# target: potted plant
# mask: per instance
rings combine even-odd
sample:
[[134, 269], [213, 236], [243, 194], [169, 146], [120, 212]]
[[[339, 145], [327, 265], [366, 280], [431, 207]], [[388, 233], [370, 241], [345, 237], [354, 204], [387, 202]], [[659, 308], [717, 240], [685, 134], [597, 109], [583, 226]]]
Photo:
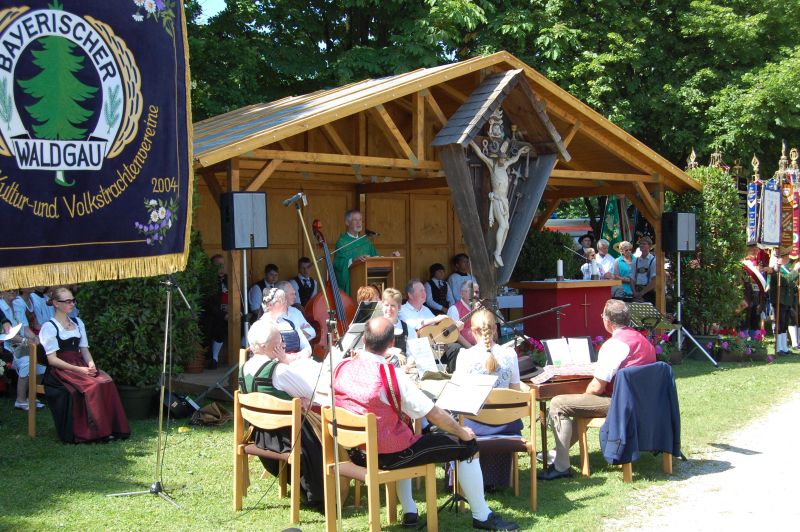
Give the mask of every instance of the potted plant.
[[721, 362], [740, 362], [764, 360], [772, 360], [767, 355], [766, 347], [764, 344], [764, 339], [765, 335], [763, 331], [755, 331], [752, 336], [742, 331], [729, 330], [723, 332], [728, 334], [712, 342], [709, 341], [706, 346], [712, 354], [714, 358]]
[[672, 342], [669, 335], [665, 333], [661, 334], [657, 334], [649, 338], [654, 347], [657, 360], [666, 362], [672, 365], [677, 365], [682, 363], [683, 355], [682, 351], [679, 346]]
[[[154, 410], [155, 393], [162, 367], [166, 302], [165, 276], [90, 283], [83, 285], [78, 297], [81, 315], [86, 324], [93, 355], [98, 365], [114, 378], [129, 417], [136, 419], [150, 415]], [[215, 276], [214, 268], [203, 250], [199, 233], [193, 231], [187, 268], [173, 276], [192, 308], [188, 309], [177, 292], [173, 294], [171, 324], [171, 358], [174, 373], [181, 373], [183, 366], [199, 351], [202, 337], [200, 323], [201, 305], [213, 289]]]

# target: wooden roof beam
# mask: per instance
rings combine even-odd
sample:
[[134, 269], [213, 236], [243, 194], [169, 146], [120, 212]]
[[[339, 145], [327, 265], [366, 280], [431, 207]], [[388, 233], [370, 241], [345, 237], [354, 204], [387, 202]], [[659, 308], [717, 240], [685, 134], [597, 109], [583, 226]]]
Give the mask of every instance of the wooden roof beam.
[[419, 92], [424, 96], [425, 101], [439, 124], [442, 128], [447, 122], [447, 118], [432, 93], [427, 89], [425, 89]]
[[204, 181], [208, 187], [211, 193], [212, 198], [219, 209], [221, 207], [221, 202], [220, 197], [222, 193], [222, 190], [218, 181], [213, 172], [202, 172], [201, 175]]
[[361, 194], [376, 193], [401, 192], [426, 189], [447, 188], [448, 186], [447, 181], [445, 177], [436, 177], [434, 178], [423, 178], [400, 181], [393, 181], [382, 183], [375, 183], [361, 184], [356, 186], [356, 193]]
[[459, 105], [464, 103], [469, 97], [469, 96], [445, 83], [439, 84], [434, 86], [443, 91], [447, 95], [458, 103]]
[[577, 120], [570, 128], [570, 129], [564, 137], [562, 141], [565, 147], [568, 147], [571, 142], [581, 127], [581, 121]]
[[313, 152], [290, 151], [257, 149], [250, 152], [251, 158], [262, 159], [281, 159], [288, 162], [301, 162], [350, 165], [357, 164], [365, 166], [370, 166], [394, 168], [409, 168], [429, 170], [441, 170], [441, 165], [439, 161], [412, 161], [407, 159], [380, 157], [369, 156], [347, 155]]
[[412, 137], [414, 145], [414, 151], [418, 160], [425, 160], [425, 122], [426, 118], [425, 113], [425, 106], [424, 97], [418, 92], [412, 95], [413, 110], [412, 119]]
[[654, 218], [660, 218], [660, 210], [657, 204], [646, 187], [642, 182], [636, 181], [633, 183], [634, 187], [639, 194], [642, 200], [646, 206], [648, 211], [653, 214]]
[[262, 167], [251, 182], [246, 189], [247, 192], [253, 192], [258, 191], [265, 182], [269, 179], [282, 163], [283, 161], [279, 159], [273, 159]]
[[322, 130], [325, 135], [328, 139], [338, 151], [342, 154], [347, 155], [352, 155], [349, 149], [341, 137], [331, 123], [327, 123], [322, 125]]
[[389, 140], [391, 145], [398, 155], [403, 155], [413, 162], [415, 167], [418, 160], [397, 126], [382, 103], [378, 105], [369, 109], [369, 111], [373, 116], [380, 127]]
[[651, 175], [645, 174], [613, 173], [614, 172], [600, 172], [576, 170], [554, 169], [551, 173], [551, 177], [555, 177], [571, 179], [583, 179], [605, 181], [618, 181], [629, 182], [652, 183], [658, 183], [658, 178]]
[[543, 199], [549, 200], [556, 199], [569, 199], [577, 197], [593, 197], [622, 194], [631, 194], [632, 190], [629, 186], [625, 186], [618, 184], [600, 187], [585, 188], [581, 187], [569, 188], [562, 188], [555, 190], [546, 189], [543, 195]]
[[[295, 162], [289, 163], [284, 162], [280, 169], [283, 172], [326, 174], [346, 175], [357, 176], [373, 176], [405, 178], [409, 177], [408, 169], [370, 166], [352, 165], [345, 166], [341, 165], [320, 164], [308, 163], [299, 163]], [[437, 177], [443, 174], [441, 171], [421, 171], [417, 170], [415, 174], [421, 177]]]
[[538, 232], [543, 229], [547, 221], [556, 209], [561, 203], [561, 199], [552, 199], [548, 204], [544, 211], [537, 216], [534, 220], [532, 224], [531, 230]]

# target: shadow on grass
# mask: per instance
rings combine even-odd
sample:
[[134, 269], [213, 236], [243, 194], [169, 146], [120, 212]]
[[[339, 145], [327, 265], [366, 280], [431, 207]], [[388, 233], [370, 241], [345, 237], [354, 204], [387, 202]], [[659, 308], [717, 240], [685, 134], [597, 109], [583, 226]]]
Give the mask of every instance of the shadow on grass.
[[35, 439], [27, 436], [27, 414], [13, 409], [13, 399], [0, 399], [0, 446], [3, 450], [4, 474], [6, 478], [25, 479], [15, 485], [13, 498], [3, 497], [0, 506], [4, 518], [23, 517], [46, 511], [48, 507], [57, 507], [62, 504], [60, 497], [78, 493], [99, 494], [120, 491], [130, 491], [134, 485], [124, 480], [130, 476], [126, 469], [140, 457], [153, 453], [153, 464], [155, 464], [155, 447], [152, 443], [156, 432], [155, 422], [150, 420], [130, 422], [132, 434], [128, 440], [109, 443], [65, 444], [58, 439], [50, 411], [46, 408], [38, 411], [36, 418], [37, 429]]

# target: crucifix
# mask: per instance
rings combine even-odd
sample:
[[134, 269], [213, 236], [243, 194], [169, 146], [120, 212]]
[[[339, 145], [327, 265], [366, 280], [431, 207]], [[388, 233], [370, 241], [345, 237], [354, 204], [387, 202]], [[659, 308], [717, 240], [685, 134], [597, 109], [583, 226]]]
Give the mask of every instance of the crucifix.
[[591, 305], [592, 304], [588, 302], [588, 295], [584, 293], [584, 302], [580, 306], [584, 307], [584, 316], [585, 328], [588, 329], [588, 309]]

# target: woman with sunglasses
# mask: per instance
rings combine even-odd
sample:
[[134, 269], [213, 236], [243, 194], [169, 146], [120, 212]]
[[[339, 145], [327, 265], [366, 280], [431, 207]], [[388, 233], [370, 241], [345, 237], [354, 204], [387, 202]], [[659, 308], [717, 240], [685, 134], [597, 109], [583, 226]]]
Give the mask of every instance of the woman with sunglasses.
[[75, 300], [71, 291], [63, 286], [50, 289], [49, 302], [55, 309], [54, 317], [40, 327], [39, 339], [47, 355], [48, 368], [44, 378], [45, 393], [59, 437], [64, 442], [77, 443], [128, 437], [130, 433], [129, 425], [116, 388], [110, 376], [106, 373], [97, 369], [91, 354], [84, 324], [80, 318], [70, 318], [69, 314], [75, 306]]

